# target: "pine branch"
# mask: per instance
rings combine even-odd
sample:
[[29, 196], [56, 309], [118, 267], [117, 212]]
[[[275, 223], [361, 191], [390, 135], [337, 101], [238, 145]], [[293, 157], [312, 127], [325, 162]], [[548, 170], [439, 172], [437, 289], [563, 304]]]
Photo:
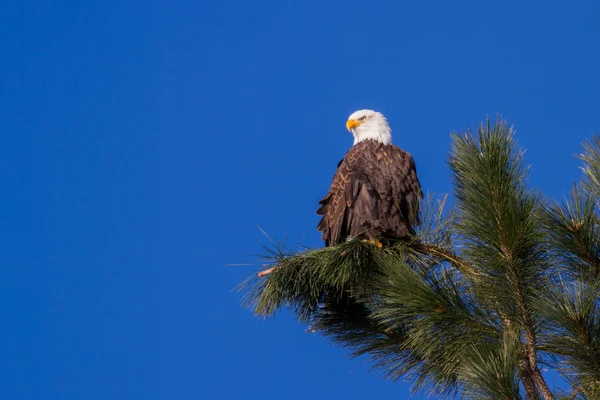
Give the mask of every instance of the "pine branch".
[[539, 400], [539, 395], [533, 376], [530, 365], [527, 359], [523, 358], [520, 361], [519, 369], [521, 380], [523, 384], [526, 394], [526, 400]]
[[589, 397], [591, 393], [600, 394], [600, 306], [597, 302], [600, 298], [600, 279], [591, 285], [581, 282], [563, 282], [550, 292], [548, 296], [539, 299], [536, 305], [539, 312], [543, 314], [551, 323], [546, 328], [543, 337], [544, 349], [560, 357], [563, 365], [562, 372], [568, 380], [572, 381], [572, 386]]
[[476, 286], [479, 297], [495, 309], [509, 321], [518, 321], [523, 331], [532, 378], [545, 400], [554, 398], [541, 374], [537, 365], [536, 335], [530, 307], [530, 303], [542, 289], [538, 283], [544, 272], [545, 255], [541, 233], [537, 226], [535, 217], [539, 195], [528, 191], [525, 186], [527, 176], [522, 157], [523, 152], [515, 146], [513, 128], [507, 128], [505, 121], [497, 120], [493, 127], [488, 119], [486, 124], [480, 124], [476, 137], [470, 130], [462, 135], [454, 135], [449, 164], [454, 176], [455, 190], [458, 206], [458, 230], [466, 242], [465, 257], [482, 270], [482, 277]]
[[349, 349], [352, 357], [365, 356], [391, 380], [403, 379], [412, 383], [412, 388], [445, 397], [456, 395], [467, 398], [547, 400], [556, 398], [539, 370], [542, 365], [557, 369], [570, 383], [570, 393], [565, 398], [600, 399], [600, 136], [585, 144], [583, 183], [577, 184], [565, 202], [544, 204], [541, 195], [527, 188], [527, 169], [512, 130], [500, 119], [492, 125], [489, 119], [476, 130], [454, 135], [449, 162], [455, 185], [456, 209], [446, 209], [446, 197], [436, 199], [428, 196], [421, 210], [422, 223], [413, 239], [381, 249], [359, 240], [323, 249], [292, 253], [275, 243], [271, 253], [271, 264], [243, 284], [246, 304], [258, 315], [268, 317], [283, 308], [289, 309], [314, 332], [324, 335], [338, 345]]
[[569, 366], [561, 370], [572, 386], [574, 398], [579, 394], [585, 398], [600, 398], [600, 337], [600, 246], [600, 217], [598, 213], [598, 197], [600, 193], [600, 139], [597, 135], [584, 145], [586, 152], [579, 157], [584, 161], [582, 183], [574, 186], [568, 198], [561, 204], [555, 202], [546, 207], [544, 222], [549, 244], [556, 263], [566, 274], [567, 281], [561, 280], [549, 283], [554, 289], [544, 298], [538, 302], [539, 313], [547, 317], [550, 323], [544, 331], [544, 348], [560, 357]]
[[[452, 265], [467, 265], [444, 246], [450, 247], [445, 236], [440, 234], [436, 242], [441, 244], [426, 245], [415, 241], [399, 243], [393, 248], [381, 249], [360, 241], [356, 241], [329, 248], [294, 254], [274, 251], [273, 267], [267, 275], [250, 279], [242, 289], [247, 290], [246, 301], [258, 315], [268, 316], [282, 307], [290, 308], [302, 321], [309, 322], [311, 330], [331, 338], [334, 342], [351, 349], [353, 356], [365, 355], [371, 358], [376, 368], [386, 371], [386, 376], [393, 380], [403, 377], [413, 382], [414, 389], [442, 395], [457, 394], [460, 390], [459, 367], [473, 345], [498, 341], [501, 334], [493, 316], [476, 308], [472, 293], [459, 270]], [[346, 291], [365, 313], [332, 311], [322, 304], [322, 294], [332, 289]], [[421, 232], [424, 237], [433, 237], [429, 232]]]
[[367, 282], [377, 273], [376, 264], [373, 260], [376, 248], [370, 244], [359, 241], [355, 241], [337, 246], [303, 252], [296, 254], [289, 254], [281, 248], [274, 249], [272, 259], [274, 265], [268, 274], [262, 273], [260, 277], [251, 277], [238, 288], [247, 292], [244, 298], [245, 305], [254, 309], [256, 315], [267, 317], [272, 316], [277, 310], [285, 307], [291, 309], [301, 321], [310, 321], [317, 308], [323, 294], [326, 289], [339, 294], [345, 291], [354, 291], [353, 296], [358, 297], [361, 293], [360, 288], [367, 286]]
[[472, 346], [485, 346], [500, 340], [501, 332], [492, 315], [477, 307], [469, 284], [462, 275], [447, 263], [440, 262], [430, 255], [413, 252], [409, 258], [411, 264], [385, 266], [380, 280], [374, 281], [374, 292], [379, 294], [378, 301], [373, 308], [373, 318], [383, 324], [390, 324], [390, 321], [403, 321], [403, 330], [407, 336], [403, 346], [416, 356], [418, 363], [407, 364], [402, 359], [403, 364], [386, 364], [387, 368], [401, 375], [408, 375], [413, 382], [415, 389], [422, 389], [439, 394], [460, 391], [461, 374], [461, 366], [470, 355]]
[[447, 248], [434, 244], [416, 243], [412, 248], [412, 250], [418, 252], [422, 255], [428, 255], [433, 258], [435, 263], [448, 262], [459, 271], [463, 274], [472, 278], [472, 279], [476, 279], [480, 274], [476, 267], [456, 254], [451, 248]]
[[586, 141], [583, 145], [585, 151], [578, 156], [584, 163], [582, 169], [584, 176], [583, 183], [588, 192], [593, 195], [596, 199], [600, 199], [600, 136], [597, 135], [592, 137], [589, 141]]
[[575, 185], [572, 190], [569, 197], [562, 204], [554, 202], [546, 206], [542, 218], [549, 243], [549, 248], [553, 249], [553, 255], [558, 262], [557, 265], [576, 279], [588, 280], [600, 276], [600, 220], [597, 207], [597, 199], [581, 189], [579, 185]]
[[[465, 395], [469, 398], [480, 399], [484, 398], [491, 399], [521, 399], [516, 371], [519, 353], [518, 340], [510, 333], [504, 333], [501, 340], [493, 345], [480, 345], [472, 347], [470, 357], [464, 360], [461, 375], [467, 388]], [[533, 397], [527, 396], [528, 400]]]

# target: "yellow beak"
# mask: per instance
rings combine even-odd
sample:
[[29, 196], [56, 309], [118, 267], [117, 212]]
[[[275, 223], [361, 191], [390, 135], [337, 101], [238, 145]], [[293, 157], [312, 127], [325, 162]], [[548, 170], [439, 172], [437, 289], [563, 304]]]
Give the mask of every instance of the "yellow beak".
[[346, 124], [347, 130], [349, 131], [355, 127], [363, 123], [361, 122], [363, 121], [358, 121], [354, 119], [349, 119]]

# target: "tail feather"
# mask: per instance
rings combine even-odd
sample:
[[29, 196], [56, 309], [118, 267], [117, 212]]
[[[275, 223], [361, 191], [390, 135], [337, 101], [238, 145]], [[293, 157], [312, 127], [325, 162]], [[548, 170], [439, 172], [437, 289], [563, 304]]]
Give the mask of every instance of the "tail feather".
[[342, 315], [365, 318], [368, 314], [368, 310], [365, 305], [357, 301], [345, 291], [340, 294], [326, 288], [323, 298], [323, 310], [327, 312], [333, 312], [337, 314]]

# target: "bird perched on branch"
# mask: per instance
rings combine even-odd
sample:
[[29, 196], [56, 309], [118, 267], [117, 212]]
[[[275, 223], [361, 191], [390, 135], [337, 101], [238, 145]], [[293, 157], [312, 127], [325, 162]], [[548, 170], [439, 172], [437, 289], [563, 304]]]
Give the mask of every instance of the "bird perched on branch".
[[415, 163], [411, 155], [394, 145], [391, 140], [391, 130], [386, 119], [381, 113], [371, 110], [359, 110], [350, 115], [345, 127], [354, 135], [354, 144], [339, 163], [328, 193], [321, 201], [317, 214], [322, 216], [317, 228], [321, 233], [326, 246], [333, 246], [350, 239], [360, 239], [367, 240], [380, 247], [384, 244], [414, 236], [414, 227], [419, 225], [419, 202], [423, 196], [417, 175]]
[[[319, 203], [317, 214], [322, 216], [317, 228], [321, 233], [326, 246], [333, 246], [352, 239], [361, 239], [380, 247], [389, 245], [396, 241], [406, 239], [414, 235], [414, 227], [419, 225], [419, 202], [423, 196], [414, 161], [411, 155], [391, 143], [391, 130], [386, 119], [381, 113], [371, 110], [359, 110], [350, 115], [345, 127], [354, 135], [354, 144], [339, 163], [328, 193]], [[350, 287], [336, 288], [329, 287], [324, 292], [323, 307], [327, 311], [363, 319], [368, 315], [369, 311], [365, 305], [355, 300], [357, 288]]]

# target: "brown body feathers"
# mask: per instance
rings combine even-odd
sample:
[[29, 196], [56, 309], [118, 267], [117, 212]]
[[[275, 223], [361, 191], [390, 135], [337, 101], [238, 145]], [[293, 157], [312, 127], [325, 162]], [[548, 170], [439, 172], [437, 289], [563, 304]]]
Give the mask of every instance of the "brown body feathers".
[[328, 193], [319, 203], [321, 206], [316, 213], [323, 216], [317, 228], [322, 233], [322, 237], [328, 247], [338, 244], [349, 238], [359, 238], [377, 240], [395, 240], [405, 238], [414, 234], [414, 227], [419, 224], [419, 202], [422, 197], [421, 187], [417, 177], [415, 163], [411, 155], [392, 144], [385, 144], [372, 140], [364, 140], [354, 145], [339, 164]]

